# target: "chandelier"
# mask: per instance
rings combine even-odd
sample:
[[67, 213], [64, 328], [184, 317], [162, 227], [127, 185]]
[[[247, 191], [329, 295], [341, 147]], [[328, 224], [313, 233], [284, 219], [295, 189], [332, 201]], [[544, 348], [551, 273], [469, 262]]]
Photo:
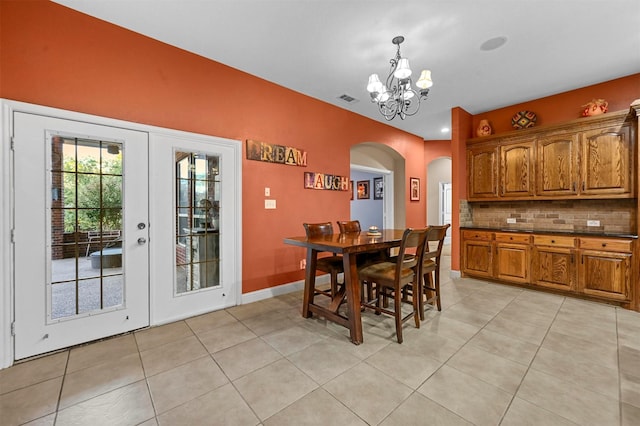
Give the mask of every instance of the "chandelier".
[[401, 119], [416, 114], [420, 107], [421, 100], [426, 99], [430, 88], [433, 84], [430, 70], [423, 70], [415, 84], [419, 90], [412, 88], [411, 72], [408, 59], [401, 56], [400, 45], [404, 40], [404, 36], [395, 36], [391, 42], [397, 46], [396, 56], [390, 60], [391, 68], [385, 84], [381, 82], [377, 74], [372, 74], [368, 79], [367, 90], [370, 94], [372, 102], [377, 104], [380, 112], [388, 122], [397, 116]]

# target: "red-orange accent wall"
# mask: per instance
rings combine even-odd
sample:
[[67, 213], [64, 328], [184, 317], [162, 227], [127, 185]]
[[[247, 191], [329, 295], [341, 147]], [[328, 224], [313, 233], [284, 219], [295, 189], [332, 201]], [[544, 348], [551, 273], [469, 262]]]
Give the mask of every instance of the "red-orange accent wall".
[[[350, 147], [361, 142], [377, 142], [390, 146], [405, 158], [407, 176], [424, 176], [424, 145], [421, 138], [305, 96], [226, 66], [48, 1], [41, 0], [21, 1], [2, 0], [0, 4], [0, 97], [135, 122], [234, 139], [243, 144], [248, 139], [295, 147], [308, 152], [308, 167], [304, 168], [243, 160], [242, 180], [243, 228], [243, 293], [303, 279], [303, 275], [298, 266], [305, 253], [302, 249], [284, 245], [283, 237], [303, 234], [302, 222], [337, 220], [349, 218], [350, 204], [348, 192], [303, 190], [303, 172], [310, 171], [348, 176], [350, 172]], [[406, 226], [424, 225], [425, 201], [415, 203], [406, 203]], [[264, 210], [264, 187], [271, 187], [271, 197], [277, 201], [277, 210]]]
[[617, 111], [628, 109], [633, 100], [640, 98], [640, 73], [586, 87], [545, 97], [474, 115], [473, 120], [473, 136], [481, 119], [488, 119], [492, 125], [494, 134], [501, 133], [514, 130], [511, 123], [511, 119], [515, 113], [525, 110], [535, 112], [537, 117], [536, 126], [546, 125], [573, 120], [582, 116], [583, 105], [594, 99], [605, 99], [608, 103], [609, 111]]

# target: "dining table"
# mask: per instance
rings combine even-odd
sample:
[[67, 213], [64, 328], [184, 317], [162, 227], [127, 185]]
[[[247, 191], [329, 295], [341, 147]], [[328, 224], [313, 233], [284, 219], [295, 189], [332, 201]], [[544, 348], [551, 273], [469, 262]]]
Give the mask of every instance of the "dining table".
[[[405, 229], [383, 229], [376, 233], [371, 233], [367, 231], [344, 233], [311, 237], [299, 236], [285, 238], [283, 243], [306, 248], [306, 259], [305, 278], [302, 314], [303, 318], [310, 318], [314, 314], [337, 323], [349, 329], [351, 341], [357, 345], [363, 343], [363, 335], [361, 317], [361, 286], [359, 282], [356, 259], [358, 254], [382, 252], [400, 246]], [[344, 277], [344, 284], [332, 298], [329, 304], [321, 304], [315, 303], [316, 290], [315, 285], [318, 254], [324, 252], [328, 252], [341, 255], [343, 259]], [[346, 315], [338, 310], [343, 302], [346, 306]]]

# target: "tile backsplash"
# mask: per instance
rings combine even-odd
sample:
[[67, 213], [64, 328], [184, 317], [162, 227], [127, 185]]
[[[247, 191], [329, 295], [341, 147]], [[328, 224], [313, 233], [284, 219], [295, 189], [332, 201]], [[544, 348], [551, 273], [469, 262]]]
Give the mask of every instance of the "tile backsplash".
[[460, 226], [537, 231], [588, 232], [614, 234], [627, 234], [638, 235], [635, 220], [637, 209], [637, 201], [633, 199], [616, 200], [608, 199], [598, 200], [517, 201], [513, 202], [469, 202], [465, 200], [460, 202]]

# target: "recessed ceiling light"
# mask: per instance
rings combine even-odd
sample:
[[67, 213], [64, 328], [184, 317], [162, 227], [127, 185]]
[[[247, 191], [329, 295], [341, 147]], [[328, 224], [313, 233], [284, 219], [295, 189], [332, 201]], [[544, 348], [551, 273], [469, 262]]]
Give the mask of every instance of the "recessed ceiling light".
[[450, 128], [446, 127], [443, 127], [441, 130], [442, 133], [446, 133], [450, 131]]
[[481, 44], [480, 49], [484, 51], [489, 51], [494, 50], [504, 45], [507, 41], [507, 37], [503, 36], [499, 36], [487, 40], [483, 43]]

